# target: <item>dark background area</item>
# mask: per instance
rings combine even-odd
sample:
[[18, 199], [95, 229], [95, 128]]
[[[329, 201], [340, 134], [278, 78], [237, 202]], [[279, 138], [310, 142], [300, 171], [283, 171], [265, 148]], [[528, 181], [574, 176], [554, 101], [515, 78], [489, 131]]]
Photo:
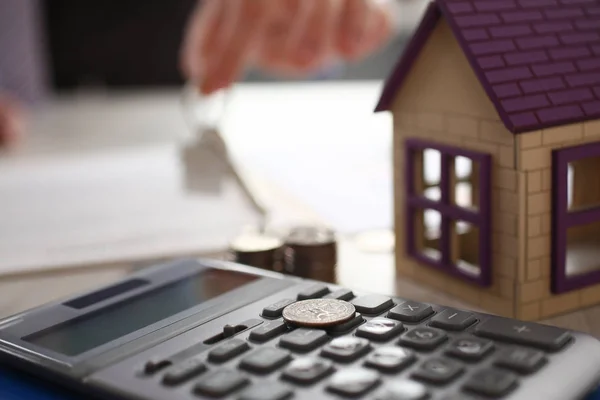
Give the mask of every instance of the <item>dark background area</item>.
[[[71, 0], [45, 0], [45, 19], [51, 63], [52, 80], [56, 90], [67, 90], [89, 85], [116, 88], [175, 86], [183, 83], [178, 64], [179, 53], [185, 26], [197, 0], [109, 0], [93, 1]], [[406, 38], [398, 36], [385, 47], [368, 59], [316, 77], [310, 79], [359, 80], [368, 79], [383, 79], [392, 67], [403, 48]], [[257, 72], [249, 72], [245, 81], [270, 81], [281, 78], [268, 76]]]

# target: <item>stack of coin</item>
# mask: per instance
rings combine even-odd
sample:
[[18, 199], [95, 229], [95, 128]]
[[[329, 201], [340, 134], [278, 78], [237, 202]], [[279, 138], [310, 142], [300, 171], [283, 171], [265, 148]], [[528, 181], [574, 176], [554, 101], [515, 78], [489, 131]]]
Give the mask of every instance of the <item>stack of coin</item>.
[[246, 265], [269, 270], [282, 271], [282, 260], [283, 242], [279, 237], [258, 233], [246, 233], [239, 236], [230, 243], [230, 259], [235, 262]]
[[299, 226], [291, 229], [286, 236], [284, 240], [284, 245], [283, 268], [285, 273], [305, 278], [312, 279], [324, 282], [334, 283], [336, 279], [337, 249], [337, 244], [334, 232], [328, 228], [316, 226]]

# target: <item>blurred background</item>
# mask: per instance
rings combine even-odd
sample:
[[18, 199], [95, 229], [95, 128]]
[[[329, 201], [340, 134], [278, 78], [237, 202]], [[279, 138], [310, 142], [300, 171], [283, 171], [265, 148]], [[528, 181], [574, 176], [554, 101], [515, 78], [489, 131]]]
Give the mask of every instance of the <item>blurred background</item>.
[[[346, 273], [346, 279], [363, 286], [392, 292], [393, 206], [390, 116], [373, 114], [385, 78], [396, 63], [428, 3], [424, 0], [395, 0], [397, 19], [396, 31], [385, 46], [358, 63], [335, 65], [302, 78], [286, 79], [251, 69], [232, 89], [210, 99], [185, 98], [183, 78], [179, 68], [179, 55], [186, 25], [197, 0], [114, 0], [92, 1], [66, 0], [0, 0], [0, 91], [17, 94], [27, 107], [26, 137], [21, 146], [0, 152], [0, 293], [13, 301], [0, 301], [0, 314], [6, 314], [122, 276], [133, 267], [173, 257], [198, 255], [221, 256], [239, 233], [255, 230], [266, 221], [275, 229], [296, 224], [322, 224], [342, 235], [361, 235], [365, 248], [382, 250], [387, 269], [379, 275]], [[221, 146], [201, 141], [194, 116], [206, 114], [206, 106], [217, 102], [225, 108], [217, 120]], [[359, 264], [362, 256], [354, 250], [340, 251], [340, 263], [345, 258]]]

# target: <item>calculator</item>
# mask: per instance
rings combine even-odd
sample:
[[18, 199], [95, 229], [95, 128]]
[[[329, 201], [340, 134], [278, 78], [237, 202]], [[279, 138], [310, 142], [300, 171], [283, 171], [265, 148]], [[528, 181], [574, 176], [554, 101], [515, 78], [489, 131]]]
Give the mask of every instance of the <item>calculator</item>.
[[[64, 300], [58, 301], [0, 320], [0, 366], [77, 393], [79, 398], [105, 400], [197, 400], [201, 399], [282, 400], [372, 399], [377, 400], [572, 400], [583, 399], [596, 390], [600, 381], [600, 342], [589, 335], [549, 326], [375, 293], [366, 292], [221, 261], [179, 260], [143, 269], [114, 284]], [[355, 311], [347, 320], [320, 328], [290, 325], [281, 315], [294, 302], [319, 298], [337, 299], [352, 304]]]

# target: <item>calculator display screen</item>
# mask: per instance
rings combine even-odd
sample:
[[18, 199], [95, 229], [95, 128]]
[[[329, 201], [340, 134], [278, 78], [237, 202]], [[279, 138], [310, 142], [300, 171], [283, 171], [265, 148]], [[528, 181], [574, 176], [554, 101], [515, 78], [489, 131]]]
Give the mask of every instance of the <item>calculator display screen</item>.
[[27, 336], [23, 340], [58, 353], [70, 356], [75, 356], [93, 349], [198, 305], [204, 302], [255, 280], [257, 276], [237, 272], [214, 269], [207, 269], [198, 274], [169, 284], [118, 303], [76, 319]]

